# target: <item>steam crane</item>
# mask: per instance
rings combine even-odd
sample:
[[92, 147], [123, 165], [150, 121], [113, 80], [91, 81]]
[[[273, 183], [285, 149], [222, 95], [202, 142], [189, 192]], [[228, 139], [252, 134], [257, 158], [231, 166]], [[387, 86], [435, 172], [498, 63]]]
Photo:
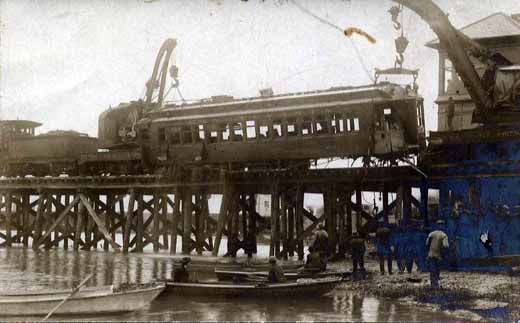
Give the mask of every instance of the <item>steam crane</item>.
[[[514, 97], [507, 95], [502, 95], [506, 100], [498, 100], [496, 91], [512, 91], [514, 86], [520, 86], [520, 84], [511, 83], [506, 85], [497, 86], [497, 80], [502, 80], [500, 67], [512, 65], [512, 63], [499, 53], [494, 53], [475, 42], [454, 28], [446, 14], [434, 3], [430, 0], [394, 0], [395, 2], [404, 6], [418, 14], [422, 19], [426, 21], [439, 38], [440, 44], [446, 51], [456, 70], [463, 82], [476, 106], [472, 119], [473, 123], [479, 123], [485, 125], [509, 124], [519, 121], [520, 107], [514, 105]], [[482, 76], [478, 74], [470, 56], [479, 61], [485, 66], [485, 71]], [[520, 70], [508, 71], [519, 75], [508, 79], [519, 80]]]

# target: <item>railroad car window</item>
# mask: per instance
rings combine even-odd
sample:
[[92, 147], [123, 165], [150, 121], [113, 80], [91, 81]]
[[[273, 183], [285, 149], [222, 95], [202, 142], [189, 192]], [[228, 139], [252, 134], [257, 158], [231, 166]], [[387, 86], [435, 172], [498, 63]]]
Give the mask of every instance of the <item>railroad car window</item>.
[[282, 124], [281, 120], [275, 120], [273, 123], [274, 138], [281, 137], [282, 135]]
[[197, 130], [197, 141], [204, 141], [205, 137], [205, 129], [204, 125], [198, 125]]
[[298, 126], [296, 118], [289, 118], [287, 121], [287, 135], [290, 136], [297, 136], [298, 132]]
[[228, 124], [221, 124], [220, 127], [222, 134], [222, 139], [223, 141], [227, 141], [229, 140], [231, 135], [230, 133], [230, 129]]
[[192, 143], [192, 136], [191, 127], [189, 126], [182, 126], [182, 138], [183, 144], [188, 144]]
[[355, 131], [359, 131], [360, 129], [359, 119], [358, 118], [354, 118], [353, 121], [353, 130]]
[[259, 121], [259, 133], [258, 135], [260, 139], [267, 139], [268, 137], [268, 128], [269, 130], [268, 123], [265, 121]]
[[328, 132], [327, 123], [326, 119], [324, 115], [318, 115], [316, 118], [316, 133], [319, 134], [327, 134]]
[[216, 143], [218, 140], [218, 133], [215, 129], [214, 131], [210, 131], [209, 142], [212, 143]]
[[159, 128], [158, 131], [158, 136], [159, 142], [162, 142], [166, 141], [166, 129], [164, 128]]
[[234, 136], [233, 141], [243, 141], [243, 137], [244, 133], [241, 122], [239, 122], [233, 124], [233, 132]]
[[246, 129], [248, 139], [252, 139], [256, 138], [256, 127], [254, 119], [253, 121], [246, 121], [247, 131]]
[[345, 127], [346, 132], [351, 132], [353, 127], [352, 126], [352, 119], [348, 118], [345, 118]]
[[304, 117], [302, 124], [302, 135], [306, 136], [311, 135], [312, 135], [313, 131], [313, 127], [312, 122], [310, 117]]
[[344, 132], [344, 123], [342, 118], [341, 120], [341, 115], [337, 114], [333, 114], [331, 118], [331, 129], [333, 134], [342, 133]]

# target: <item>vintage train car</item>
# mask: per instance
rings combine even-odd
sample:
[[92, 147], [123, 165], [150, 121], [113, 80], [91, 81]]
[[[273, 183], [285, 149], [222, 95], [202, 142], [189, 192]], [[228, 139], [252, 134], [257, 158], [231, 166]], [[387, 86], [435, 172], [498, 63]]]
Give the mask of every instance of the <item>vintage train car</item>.
[[77, 175], [79, 170], [78, 165], [81, 154], [86, 153], [95, 153], [97, 150], [97, 139], [74, 131], [52, 131], [45, 134], [35, 135], [35, 129], [42, 124], [31, 121], [25, 120], [2, 120], [0, 123], [0, 134], [1, 150], [2, 156], [0, 160], [1, 166], [1, 171], [3, 176], [23, 176], [27, 175], [40, 176], [52, 175], [55, 176], [62, 174]]
[[189, 104], [171, 105], [145, 112], [137, 125], [139, 142], [146, 162], [154, 167], [177, 163], [219, 164], [232, 163], [248, 167], [264, 162], [297, 161], [323, 158], [372, 156], [384, 159], [390, 159], [417, 152], [425, 146], [424, 119], [422, 98], [410, 89], [389, 83], [380, 83], [375, 85], [356, 87], [338, 87], [320, 91], [275, 95], [270, 91], [263, 91], [260, 97], [237, 99], [227, 96], [214, 97]]

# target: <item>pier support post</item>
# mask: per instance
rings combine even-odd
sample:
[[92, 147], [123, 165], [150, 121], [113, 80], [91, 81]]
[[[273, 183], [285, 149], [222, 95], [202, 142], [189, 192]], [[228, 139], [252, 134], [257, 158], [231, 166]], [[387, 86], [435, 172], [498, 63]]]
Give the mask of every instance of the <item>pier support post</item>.
[[173, 212], [172, 227], [171, 233], [170, 250], [170, 254], [176, 254], [177, 245], [178, 225], [181, 213], [180, 212], [180, 204], [182, 199], [181, 197], [180, 188], [176, 187], [174, 194], [174, 204], [172, 212]]
[[304, 259], [304, 246], [303, 233], [304, 225], [303, 221], [304, 193], [302, 186], [298, 186], [296, 193], [296, 218], [297, 240], [297, 249], [298, 257], [299, 261]]
[[5, 211], [6, 222], [5, 226], [6, 232], [6, 246], [11, 248], [12, 244], [12, 194], [9, 190], [9, 192], [6, 192], [5, 197], [6, 213]]
[[123, 253], [128, 253], [129, 246], [130, 240], [131, 228], [132, 226], [135, 203], [135, 193], [134, 189], [131, 188], [129, 191], [129, 199], [128, 206], [125, 217], [126, 218], [125, 225], [123, 232]]
[[144, 197], [142, 192], [138, 192], [136, 195], [137, 199], [137, 210], [136, 239], [136, 244], [135, 251], [141, 253], [143, 252], [144, 246], [144, 240], [143, 242], [144, 236]]

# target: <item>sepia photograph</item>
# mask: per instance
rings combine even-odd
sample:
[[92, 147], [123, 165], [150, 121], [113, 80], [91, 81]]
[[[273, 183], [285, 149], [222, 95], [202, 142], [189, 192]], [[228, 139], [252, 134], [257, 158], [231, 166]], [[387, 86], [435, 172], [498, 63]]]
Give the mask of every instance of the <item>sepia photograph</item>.
[[514, 0], [0, 0], [0, 322], [239, 322], [520, 322], [520, 1]]

